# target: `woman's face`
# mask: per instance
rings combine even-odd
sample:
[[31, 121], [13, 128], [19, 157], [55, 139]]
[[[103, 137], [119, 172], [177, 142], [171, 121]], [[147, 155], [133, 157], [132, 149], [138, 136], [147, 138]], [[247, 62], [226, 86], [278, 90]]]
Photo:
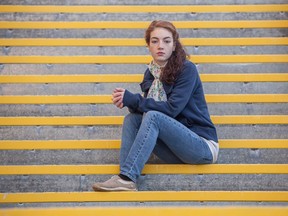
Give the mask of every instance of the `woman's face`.
[[150, 52], [154, 60], [158, 65], [162, 66], [166, 64], [172, 53], [175, 49], [175, 47], [172, 34], [171, 32], [164, 28], [156, 28], [151, 32], [150, 37], [150, 43], [148, 46]]

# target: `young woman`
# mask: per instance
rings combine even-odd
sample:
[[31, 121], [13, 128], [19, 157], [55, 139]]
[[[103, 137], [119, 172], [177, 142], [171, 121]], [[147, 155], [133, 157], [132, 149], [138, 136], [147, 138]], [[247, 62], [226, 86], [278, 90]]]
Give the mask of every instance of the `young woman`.
[[153, 59], [145, 73], [143, 81], [140, 85], [144, 95], [138, 94], [134, 94], [123, 88], [116, 88], [112, 95], [112, 99], [115, 106], [119, 108], [128, 107], [130, 113], [125, 117], [122, 132], [122, 140], [120, 152], [120, 174], [114, 176], [110, 179], [101, 183], [95, 183], [92, 188], [96, 191], [133, 191], [137, 190], [136, 184], [143, 168], [152, 153], [154, 154], [166, 163], [173, 164], [208, 164], [216, 162], [219, 149], [218, 140], [215, 127], [211, 121], [204, 95], [201, 81], [195, 65], [187, 60], [188, 55], [183, 48], [179, 40], [179, 35], [173, 24], [167, 21], [153, 21], [146, 31], [145, 38], [148, 47]]

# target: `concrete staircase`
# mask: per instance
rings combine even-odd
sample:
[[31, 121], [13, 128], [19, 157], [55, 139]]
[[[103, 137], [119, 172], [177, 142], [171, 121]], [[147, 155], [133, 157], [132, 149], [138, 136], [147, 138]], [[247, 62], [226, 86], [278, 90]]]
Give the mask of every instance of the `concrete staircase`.
[[[0, 44], [2, 48], [0, 61], [0, 215], [115, 215], [242, 215], [288, 215], [288, 185], [288, 137], [287, 133], [288, 71], [287, 2], [279, 0], [254, 1], [240, 1], [234, 4], [224, 0], [215, 2], [211, 0], [145, 1], [90, 1], [17, 0], [13, 1], [2, 0], [0, 4]], [[90, 186], [97, 180], [105, 180], [113, 174], [118, 173], [118, 156], [123, 116], [129, 111], [116, 109], [111, 103], [111, 92], [116, 87], [124, 87], [133, 92], [140, 92], [139, 83], [150, 59], [143, 37], [145, 29], [151, 21], [157, 19], [171, 20], [179, 30], [182, 41], [191, 55], [191, 61], [196, 63], [203, 83], [210, 112], [219, 134], [221, 150], [217, 164], [200, 166], [184, 165], [166, 165], [152, 155], [139, 182], [139, 192], [111, 193], [94, 193]]]

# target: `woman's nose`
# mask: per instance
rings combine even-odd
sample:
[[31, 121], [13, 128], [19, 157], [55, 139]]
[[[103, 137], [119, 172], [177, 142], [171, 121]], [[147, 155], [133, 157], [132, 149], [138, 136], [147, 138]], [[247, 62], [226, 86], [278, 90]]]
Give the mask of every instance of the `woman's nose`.
[[163, 49], [163, 43], [164, 42], [160, 41], [159, 40], [158, 49]]

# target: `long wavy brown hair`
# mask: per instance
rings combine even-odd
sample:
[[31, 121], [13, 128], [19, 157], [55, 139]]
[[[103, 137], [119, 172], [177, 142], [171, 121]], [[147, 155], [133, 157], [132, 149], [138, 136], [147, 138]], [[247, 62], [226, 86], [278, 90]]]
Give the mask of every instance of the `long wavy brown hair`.
[[151, 32], [155, 30], [155, 28], [164, 28], [172, 33], [173, 41], [173, 42], [175, 46], [175, 51], [173, 51], [166, 65], [163, 69], [160, 76], [160, 80], [167, 83], [172, 84], [177, 78], [186, 59], [187, 58], [189, 58], [189, 54], [186, 51], [182, 45], [179, 40], [179, 34], [176, 29], [174, 25], [170, 22], [161, 20], [155, 20], [150, 24], [145, 33], [145, 40], [147, 45], [149, 46], [150, 42]]

